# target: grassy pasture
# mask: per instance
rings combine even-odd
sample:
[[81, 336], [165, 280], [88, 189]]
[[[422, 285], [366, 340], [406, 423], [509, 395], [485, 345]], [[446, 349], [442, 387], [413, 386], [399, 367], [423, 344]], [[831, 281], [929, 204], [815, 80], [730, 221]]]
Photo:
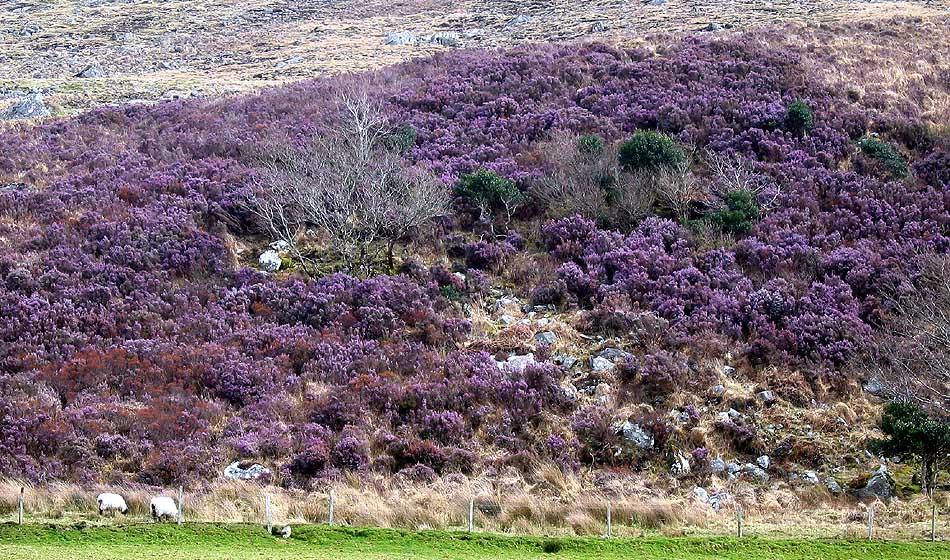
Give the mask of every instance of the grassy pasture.
[[809, 559], [835, 560], [894, 559], [934, 559], [950, 557], [950, 543], [825, 540], [788, 540], [717, 538], [671, 538], [655, 537], [628, 539], [518, 537], [438, 531], [414, 531], [316, 526], [296, 526], [289, 540], [271, 537], [258, 525], [186, 524], [182, 526], [145, 524], [96, 527], [81, 525], [74, 527], [5, 524], [0, 527], [0, 558], [8, 560], [75, 560], [82, 559], [119, 560], [150, 558], [201, 560], [248, 559], [318, 559], [322, 560], [367, 559], [526, 559], [530, 558], [655, 560], [732, 559], [776, 560]]

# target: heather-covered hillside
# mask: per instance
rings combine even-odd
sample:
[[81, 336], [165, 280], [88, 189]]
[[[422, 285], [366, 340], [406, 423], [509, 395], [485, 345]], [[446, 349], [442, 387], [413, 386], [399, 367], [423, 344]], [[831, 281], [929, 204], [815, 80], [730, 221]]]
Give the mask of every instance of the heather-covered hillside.
[[[909, 74], [891, 83], [854, 81], [874, 65], [873, 52], [823, 50], [829, 31], [801, 30], [651, 40], [646, 46], [565, 45], [442, 54], [374, 73], [294, 84], [247, 97], [113, 108], [0, 132], [0, 475], [30, 478], [201, 484], [235, 459], [262, 462], [280, 485], [301, 486], [348, 471], [374, 471], [424, 481], [446, 473], [489, 473], [510, 467], [528, 472], [539, 464], [639, 472], [656, 468], [682, 476], [724, 476], [713, 459], [745, 462], [767, 453], [778, 469], [832, 472], [828, 450], [850, 455], [859, 467], [875, 411], [848, 409], [851, 398], [867, 404], [862, 387], [903, 358], [883, 351], [906, 342], [892, 326], [906, 298], [926, 297], [933, 271], [950, 249], [950, 56], [938, 37], [928, 52], [896, 51], [890, 60]], [[273, 177], [264, 163], [275, 145], [300, 155], [339, 121], [339, 94], [358, 90], [383, 104], [407, 170], [434, 174], [454, 197], [448, 213], [394, 236], [394, 263], [381, 259], [348, 270], [317, 230], [271, 274], [259, 270], [258, 255], [276, 238], [259, 220], [260, 189]], [[883, 32], [837, 30], [876, 45]], [[904, 36], [924, 41], [912, 23], [893, 24]]]

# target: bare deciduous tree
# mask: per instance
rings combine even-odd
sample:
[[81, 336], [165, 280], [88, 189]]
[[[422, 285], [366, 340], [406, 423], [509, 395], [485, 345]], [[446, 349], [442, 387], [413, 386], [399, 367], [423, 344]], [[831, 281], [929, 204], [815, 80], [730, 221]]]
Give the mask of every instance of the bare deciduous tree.
[[532, 196], [542, 202], [552, 216], [557, 217], [579, 214], [595, 221], [604, 221], [608, 212], [606, 196], [606, 190], [613, 181], [617, 172], [614, 158], [605, 153], [583, 154], [578, 148], [579, 136], [565, 132], [557, 132], [538, 148], [540, 163], [548, 172], [532, 186]]
[[617, 147], [604, 147], [602, 151], [588, 152], [579, 149], [579, 136], [565, 132], [558, 132], [539, 147], [538, 156], [547, 173], [532, 186], [533, 197], [542, 202], [550, 215], [554, 217], [561, 217], [578, 214], [603, 224], [624, 228], [632, 227], [649, 214], [656, 200], [654, 185], [643, 176], [622, 172], [617, 164]]
[[688, 220], [694, 209], [707, 203], [709, 196], [709, 192], [704, 183], [691, 172], [689, 163], [685, 161], [673, 167], [663, 168], [650, 173], [643, 180], [651, 183], [654, 191], [657, 195], [659, 205], [675, 217], [678, 221], [683, 222]]
[[911, 294], [890, 299], [895, 311], [877, 341], [877, 359], [869, 361], [865, 367], [873, 385], [891, 399], [915, 403], [932, 414], [946, 418], [950, 415], [950, 257], [934, 256], [929, 259], [918, 282], [918, 288]]
[[395, 245], [416, 229], [447, 211], [450, 199], [448, 189], [427, 169], [409, 165], [400, 155], [386, 148], [386, 139], [391, 129], [382, 106], [362, 93], [341, 94], [338, 119], [315, 139], [305, 151], [282, 147], [270, 150], [261, 158], [263, 177], [252, 203], [253, 210], [273, 235], [289, 244], [296, 258], [306, 263], [299, 244], [308, 228], [316, 228], [325, 234], [350, 270], [358, 270], [383, 249], [387, 251], [391, 268], [393, 264]]
[[776, 207], [777, 201], [781, 194], [781, 190], [778, 185], [773, 184], [766, 186], [763, 177], [755, 172], [750, 161], [738, 155], [723, 155], [713, 151], [707, 150], [705, 160], [713, 175], [716, 195], [724, 198], [728, 193], [736, 191], [747, 191], [755, 195], [759, 203], [761, 210], [766, 212]]

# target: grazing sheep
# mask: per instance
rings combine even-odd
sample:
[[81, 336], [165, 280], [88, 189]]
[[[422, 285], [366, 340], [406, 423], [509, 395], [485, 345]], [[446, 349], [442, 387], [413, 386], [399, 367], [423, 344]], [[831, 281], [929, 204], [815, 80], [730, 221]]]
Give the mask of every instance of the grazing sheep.
[[127, 504], [122, 496], [114, 493], [102, 493], [97, 496], [96, 500], [100, 516], [107, 512], [114, 515], [115, 512], [126, 514], [128, 510]]
[[164, 520], [162, 519], [173, 520], [177, 519], [179, 513], [176, 504], [172, 498], [163, 496], [153, 497], [150, 503], [150, 509], [152, 517], [155, 521]]

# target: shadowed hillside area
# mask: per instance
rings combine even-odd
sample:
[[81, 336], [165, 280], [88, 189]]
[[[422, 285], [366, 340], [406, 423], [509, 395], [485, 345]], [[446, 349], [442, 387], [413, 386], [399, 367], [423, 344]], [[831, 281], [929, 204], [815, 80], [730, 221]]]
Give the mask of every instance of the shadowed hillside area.
[[[950, 39], [944, 2], [729, 4], [729, 18], [701, 16], [704, 4], [670, 1], [621, 9], [618, 2], [428, 2], [364, 3], [121, 3], [4, 3], [1, 63], [11, 88], [51, 88], [0, 107], [0, 499], [0, 516], [15, 516], [22, 496], [28, 517], [67, 525], [99, 513], [98, 491], [123, 491], [130, 520], [156, 515], [148, 500], [163, 488], [183, 489], [189, 521], [258, 523], [272, 513], [288, 523], [322, 523], [335, 496], [337, 523], [412, 529], [459, 529], [477, 509], [480, 528], [501, 532], [600, 536], [608, 510], [621, 536], [729, 533], [738, 513], [764, 536], [858, 538], [873, 507], [882, 534], [906, 539], [930, 536], [931, 513], [947, 509], [950, 376]], [[156, 103], [110, 104], [117, 100], [156, 99], [179, 80], [200, 83], [209, 94]]]

